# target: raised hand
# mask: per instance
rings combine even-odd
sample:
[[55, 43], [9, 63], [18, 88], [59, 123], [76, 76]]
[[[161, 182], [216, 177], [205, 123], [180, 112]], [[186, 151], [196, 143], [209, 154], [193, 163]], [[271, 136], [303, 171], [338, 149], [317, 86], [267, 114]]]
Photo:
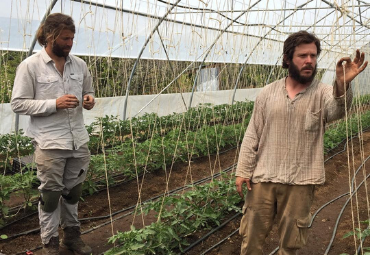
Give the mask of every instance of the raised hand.
[[355, 59], [354, 57], [353, 62], [350, 57], [346, 57], [342, 58], [337, 62], [336, 69], [336, 80], [338, 87], [337, 87], [339, 95], [337, 96], [340, 96], [344, 94], [344, 88], [345, 86], [347, 91], [350, 82], [360, 73], [367, 67], [368, 61], [364, 62], [365, 56], [366, 55], [362, 52], [361, 54], [357, 48]]

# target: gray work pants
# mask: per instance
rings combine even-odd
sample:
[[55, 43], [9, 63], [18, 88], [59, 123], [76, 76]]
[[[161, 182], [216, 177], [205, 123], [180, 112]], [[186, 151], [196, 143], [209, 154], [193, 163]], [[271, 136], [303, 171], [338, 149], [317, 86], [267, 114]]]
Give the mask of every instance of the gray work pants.
[[[77, 150], [66, 150], [52, 149], [42, 150], [36, 144], [35, 156], [35, 160], [37, 167], [37, 176], [41, 183], [41, 184], [38, 188], [41, 193], [44, 191], [62, 191], [62, 194], [67, 195], [71, 189], [85, 180], [90, 160], [90, 153], [86, 143]], [[62, 228], [76, 226], [80, 226], [78, 219], [78, 203], [74, 204], [68, 204], [64, 198], [60, 197], [58, 204], [57, 209], [51, 213], [43, 211], [41, 208], [41, 204], [39, 202], [39, 218], [41, 233], [41, 237], [42, 243], [47, 244], [51, 237], [58, 236], [58, 228], [60, 223]]]

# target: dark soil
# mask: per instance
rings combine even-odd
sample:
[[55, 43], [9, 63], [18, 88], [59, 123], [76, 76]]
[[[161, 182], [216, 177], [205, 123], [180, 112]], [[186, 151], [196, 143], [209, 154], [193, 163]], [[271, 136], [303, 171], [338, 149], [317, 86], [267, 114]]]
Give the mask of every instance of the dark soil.
[[[118, 231], [128, 231], [132, 223], [137, 229], [157, 219], [152, 215], [145, 216], [132, 214], [124, 217], [130, 210], [114, 215], [111, 222], [109, 215], [166, 192], [219, 172], [237, 162], [237, 150], [233, 149], [217, 156], [203, 157], [187, 163], [177, 163], [172, 167], [168, 167], [167, 171], [159, 171], [155, 173], [149, 173], [138, 179], [109, 189], [109, 193], [105, 191], [89, 196], [84, 197], [84, 201], [80, 202], [79, 216], [81, 219], [102, 216], [108, 217], [98, 220], [83, 220], [81, 228], [84, 233], [82, 237], [85, 242], [93, 248], [93, 254], [100, 254], [112, 247], [107, 242], [108, 238]], [[316, 188], [315, 199], [312, 209], [312, 213], [329, 201], [349, 191], [349, 180], [362, 163], [370, 154], [370, 132], [363, 135], [363, 144], [360, 148], [359, 138], [355, 138], [349, 147], [349, 152], [345, 151], [329, 160], [325, 163], [326, 171], [326, 184]], [[339, 254], [344, 253], [355, 254], [355, 240], [351, 237], [343, 239], [344, 234], [359, 226], [358, 219], [365, 220], [369, 218], [368, 206], [365, 185], [361, 186], [357, 195], [347, 206], [340, 221], [333, 244], [328, 254]], [[324, 254], [330, 241], [337, 218], [344, 204], [349, 196], [347, 195], [332, 203], [319, 212], [314, 221], [310, 231], [310, 236], [307, 246], [302, 249], [299, 254]], [[34, 249], [41, 246], [39, 233], [32, 233], [19, 237], [0, 241], [0, 253], [7, 254], [25, 254], [27, 250], [33, 250], [35, 254], [41, 254], [41, 250]], [[200, 254], [239, 228], [240, 215], [185, 254], [196, 255]], [[206, 254], [219, 255], [240, 254], [241, 237], [236, 233]], [[38, 221], [37, 214], [1, 230], [1, 234], [5, 234], [9, 236], [32, 229], [38, 228]], [[279, 245], [275, 226], [267, 239], [263, 254], [269, 254]], [[194, 242], [210, 230], [205, 230], [189, 239]], [[364, 174], [361, 169], [356, 180], [357, 186], [364, 178]], [[365, 239], [364, 247], [370, 247], [370, 240]], [[365, 165], [365, 173], [370, 167], [370, 160]], [[62, 249], [60, 254], [73, 254], [68, 251]], [[365, 224], [361, 224], [362, 229], [367, 226]], [[328, 156], [332, 155], [337, 151], [333, 151]], [[343, 149], [343, 144], [337, 150]], [[356, 246], [360, 245], [357, 239]], [[232, 217], [234, 213], [227, 216]], [[350, 169], [347, 167], [350, 162]]]

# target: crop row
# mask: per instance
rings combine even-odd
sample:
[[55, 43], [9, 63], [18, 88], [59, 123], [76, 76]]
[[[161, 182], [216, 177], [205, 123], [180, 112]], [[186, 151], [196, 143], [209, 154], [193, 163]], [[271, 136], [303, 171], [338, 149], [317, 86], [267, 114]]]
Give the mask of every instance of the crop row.
[[145, 215], [153, 211], [157, 213], [157, 220], [149, 225], [137, 230], [132, 226], [130, 231], [123, 232], [119, 232], [110, 238], [109, 242], [115, 244], [115, 247], [104, 253], [109, 255], [118, 254], [143, 255], [144, 254], [179, 254], [185, 247], [189, 246], [188, 239], [193, 234], [201, 229], [208, 229], [220, 225], [222, 220], [231, 212], [240, 212], [240, 205], [241, 199], [236, 191], [233, 178], [229, 176], [224, 175], [221, 180], [214, 180], [207, 184], [193, 187], [193, 189], [183, 194], [177, 194], [164, 197], [160, 200], [143, 205]]
[[[100, 139], [100, 149], [103, 153], [92, 155], [90, 167], [87, 178], [84, 184], [84, 191], [91, 194], [100, 188], [97, 181], [103, 179], [107, 176], [109, 185], [115, 184], [114, 176], [121, 175], [125, 179], [129, 179], [146, 171], [155, 171], [166, 168], [174, 162], [183, 161], [189, 161], [196, 157], [218, 153], [226, 148], [239, 146], [248, 123], [253, 106], [251, 102], [237, 103], [233, 108], [225, 105], [212, 108], [208, 106], [202, 106], [187, 113], [161, 117], [152, 114], [141, 117], [131, 122], [131, 128], [136, 129], [138, 134], [148, 133], [147, 139], [138, 138], [128, 134], [129, 138], [121, 139], [123, 129], [116, 130], [125, 122], [107, 117], [100, 119], [100, 133], [96, 133], [96, 123], [91, 125], [90, 134], [91, 139], [95, 138]], [[31, 206], [30, 202], [36, 195], [33, 187], [38, 184], [34, 174], [27, 173], [23, 171], [14, 175], [0, 175], [0, 206], [1, 212], [0, 225], [9, 212], [5, 202], [10, 199], [11, 195], [17, 192], [24, 196], [24, 207]], [[346, 138], [346, 126], [350, 135], [356, 133], [360, 127], [370, 127], [370, 112], [366, 112], [361, 115], [355, 115], [347, 121], [340, 121], [330, 126], [324, 136], [326, 152], [335, 147]], [[8, 169], [12, 157], [16, 158], [31, 153], [33, 148], [29, 139], [21, 134], [15, 135], [5, 135], [0, 137], [0, 143], [1, 154], [6, 159], [3, 163]], [[186, 125], [191, 126], [195, 123], [199, 123], [200, 118], [204, 122], [196, 128], [182, 128]], [[197, 116], [198, 122], [191, 121], [189, 116]], [[159, 126], [151, 123], [154, 118], [156, 123], [167, 123]], [[206, 112], [208, 117], [201, 118], [201, 112]], [[230, 113], [239, 111], [238, 115]], [[180, 122], [181, 118], [188, 122]], [[134, 127], [133, 123], [141, 124]], [[238, 118], [237, 122], [230, 121]]]

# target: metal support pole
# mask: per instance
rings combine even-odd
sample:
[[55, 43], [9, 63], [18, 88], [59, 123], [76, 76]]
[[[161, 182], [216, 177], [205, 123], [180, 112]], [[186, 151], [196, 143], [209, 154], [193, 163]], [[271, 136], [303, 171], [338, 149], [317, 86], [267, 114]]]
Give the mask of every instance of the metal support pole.
[[290, 14], [272, 28], [262, 37], [254, 47], [251, 52], [251, 53], [247, 58], [244, 63], [239, 73], [235, 84], [234, 91], [231, 104], [233, 105], [235, 97], [236, 90], [240, 79], [241, 74], [244, 68], [244, 67], [253, 53], [256, 49], [257, 47], [270, 32], [274, 30], [274, 28], [285, 21], [285, 19], [291, 16], [301, 8], [309, 3], [313, 1], [314, 0], [309, 0], [309, 1], [303, 4], [296, 8], [296, 10]]
[[[162, 46], [164, 51], [170, 67], [173, 74], [174, 76], [175, 74], [175, 73], [172, 65], [166, 49], [161, 36], [157, 27], [157, 33], [160, 39], [161, 43]], [[181, 87], [179, 85], [180, 90], [180, 94], [185, 108], [187, 111], [187, 108], [183, 95], [181, 91]]]
[[199, 74], [203, 64], [204, 64], [205, 60], [208, 56], [211, 50], [218, 40], [231, 25], [243, 15], [260, 2], [262, 0], [259, 0], [256, 2], [251, 6], [244, 12], [243, 12], [233, 20], [223, 29], [219, 35], [214, 41], [210, 47], [208, 48], [206, 53], [199, 67], [195, 77], [192, 89], [192, 93], [190, 99], [189, 106], [189, 110], [191, 107], [192, 101], [195, 89], [197, 85], [197, 82]]
[[127, 105], [129, 93], [130, 88], [132, 79], [136, 69], [136, 67], [146, 46], [149, 42], [153, 35], [160, 25], [164, 20], [171, 12], [177, 5], [181, 0], [178, 0], [166, 13], [159, 21], [146, 40], [135, 62], [130, 76], [129, 79], [126, 91], [123, 114], [123, 120], [127, 119], [126, 118]]

